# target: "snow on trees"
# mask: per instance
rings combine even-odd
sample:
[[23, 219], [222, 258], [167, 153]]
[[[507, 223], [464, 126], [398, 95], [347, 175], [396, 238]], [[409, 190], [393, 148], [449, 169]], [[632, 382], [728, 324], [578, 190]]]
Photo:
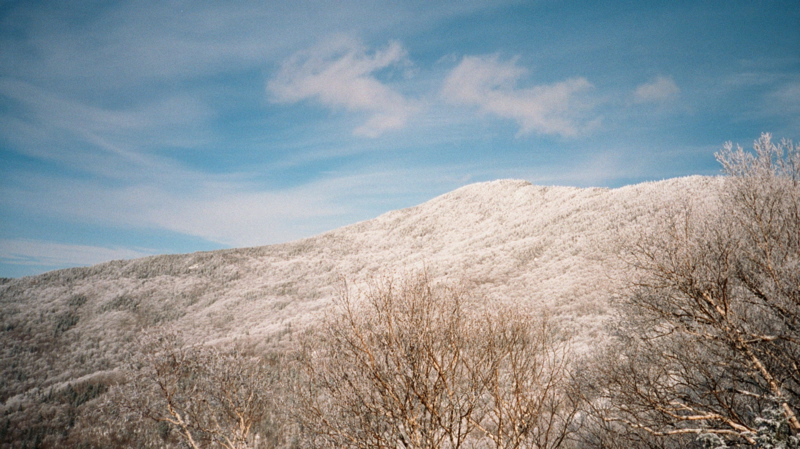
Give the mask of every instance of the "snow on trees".
[[729, 144], [717, 156], [727, 175], [725, 188], [719, 197], [676, 205], [663, 216], [662, 225], [646, 231], [627, 248], [627, 259], [636, 274], [622, 312], [616, 344], [596, 365], [600, 375], [588, 384], [594, 387], [593, 402], [604, 405], [599, 416], [607, 422], [625, 423], [629, 428], [658, 436], [713, 435], [731, 444], [756, 444], [757, 431], [767, 412], [779, 410], [789, 436], [800, 433], [800, 261], [800, 152], [790, 141], [774, 142], [768, 133], [756, 141], [753, 154]]

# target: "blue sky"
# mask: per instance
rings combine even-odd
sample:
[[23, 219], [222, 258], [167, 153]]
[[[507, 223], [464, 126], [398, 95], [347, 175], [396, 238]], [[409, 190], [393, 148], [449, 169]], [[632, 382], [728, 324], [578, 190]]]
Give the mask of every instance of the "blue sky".
[[615, 186], [687, 175], [720, 173], [713, 154], [728, 140], [748, 147], [763, 131], [798, 141], [800, 132], [800, 4], [796, 1], [408, 1], [386, 2], [346, 1], [158, 1], [107, 2], [0, 1], [0, 276], [15, 277], [114, 259], [278, 243], [302, 238], [422, 202], [466, 184], [501, 178], [520, 178], [542, 185]]

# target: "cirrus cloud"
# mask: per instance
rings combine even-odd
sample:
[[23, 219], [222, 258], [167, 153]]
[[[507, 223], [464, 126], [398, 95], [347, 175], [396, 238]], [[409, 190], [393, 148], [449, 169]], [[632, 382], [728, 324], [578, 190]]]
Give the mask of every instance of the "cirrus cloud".
[[292, 103], [312, 99], [330, 108], [341, 108], [350, 111], [371, 113], [369, 119], [362, 125], [354, 130], [354, 134], [369, 137], [377, 137], [386, 132], [404, 127], [408, 119], [419, 108], [416, 104], [377, 79], [376, 72], [392, 67], [408, 64], [407, 53], [400, 43], [394, 41], [384, 48], [370, 54], [364, 45], [351, 38], [336, 38], [329, 42], [309, 50], [298, 52], [282, 63], [278, 74], [268, 82], [267, 89], [276, 103]]
[[451, 103], [477, 106], [484, 112], [489, 113], [516, 121], [520, 127], [519, 135], [534, 133], [557, 135], [568, 137], [575, 136], [597, 124], [599, 119], [588, 121], [584, 120], [584, 113], [593, 106], [588, 99], [582, 95], [594, 87], [583, 77], [572, 78], [556, 83], [525, 88], [517, 88], [517, 83], [528, 71], [516, 65], [516, 60], [502, 61], [495, 56], [466, 56], [450, 73], [445, 80], [442, 92], [443, 97]]
[[34, 265], [48, 267], [59, 267], [68, 266], [91, 265], [110, 260], [139, 258], [157, 254], [156, 250], [148, 249], [117, 247], [110, 247], [91, 245], [79, 245], [37, 240], [21, 239], [0, 239], [0, 261], [7, 264], [16, 265]]

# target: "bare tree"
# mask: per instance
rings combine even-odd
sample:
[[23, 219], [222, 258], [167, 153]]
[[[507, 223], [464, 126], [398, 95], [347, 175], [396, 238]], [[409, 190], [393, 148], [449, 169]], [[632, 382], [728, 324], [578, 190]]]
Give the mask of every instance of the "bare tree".
[[620, 323], [618, 343], [599, 365], [601, 375], [596, 379], [594, 403], [604, 405], [603, 419], [625, 423], [630, 428], [660, 436], [707, 435], [732, 444], [757, 444], [764, 414], [777, 408], [786, 424], [783, 437], [789, 438], [800, 433], [800, 311], [800, 151], [788, 140], [775, 144], [767, 133], [755, 142], [754, 154], [728, 144], [717, 156], [726, 171], [725, 189], [718, 199], [706, 199], [703, 205], [676, 208], [664, 217], [661, 226], [636, 241], [630, 248], [630, 260], [637, 274]]
[[446, 448], [479, 447], [514, 448], [559, 448], [570, 433], [576, 406], [565, 390], [567, 355], [565, 345], [557, 341], [553, 328], [544, 316], [535, 316], [520, 307], [513, 309], [494, 303], [471, 301], [465, 290], [447, 285], [434, 285], [424, 274], [401, 283], [391, 281], [375, 284], [360, 297], [344, 292], [322, 331], [307, 337], [301, 363], [304, 374], [298, 384], [301, 416], [313, 445], [322, 447], [383, 448]]
[[478, 422], [478, 426], [497, 448], [554, 448], [562, 446], [566, 438], [575, 427], [574, 419], [578, 409], [572, 393], [567, 390], [568, 359], [565, 346], [558, 344], [550, 324], [546, 321], [537, 321], [524, 316], [520, 317], [517, 311], [509, 308], [500, 308], [500, 312], [485, 317], [483, 333], [485, 343], [476, 361], [476, 369], [489, 392], [484, 419]]
[[[248, 354], [235, 349], [225, 351], [210, 347], [186, 345], [177, 334], [159, 334], [146, 337], [137, 355], [132, 359], [126, 372], [126, 381], [112, 390], [102, 411], [106, 414], [107, 425], [99, 427], [107, 442], [124, 447], [148, 446], [156, 442], [170, 446], [178, 441], [194, 449], [213, 447], [232, 449], [273, 447], [281, 437], [274, 432], [281, 418], [275, 397], [280, 370], [279, 361]], [[139, 434], [138, 438], [120, 437], [132, 431]], [[155, 432], [147, 432], [148, 422], [155, 424]]]

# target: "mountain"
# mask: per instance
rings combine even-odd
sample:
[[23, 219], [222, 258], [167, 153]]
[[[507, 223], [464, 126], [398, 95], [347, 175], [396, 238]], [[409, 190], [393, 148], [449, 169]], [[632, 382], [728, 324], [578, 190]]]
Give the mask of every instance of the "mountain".
[[315, 322], [345, 281], [357, 286], [372, 278], [426, 270], [433, 279], [467, 280], [478, 294], [515, 302], [527, 302], [548, 312], [566, 333], [572, 334], [577, 350], [588, 351], [605, 333], [603, 325], [625, 273], [617, 248], [619, 241], [650, 225], [673, 201], [714, 197], [721, 187], [721, 178], [687, 177], [611, 189], [536, 186], [524, 181], [504, 180], [469, 185], [412, 208], [399, 210], [313, 237], [286, 244], [109, 262], [90, 267], [61, 270], [0, 283], [0, 368], [2, 372], [0, 398], [6, 411], [25, 403], [33, 396], [111, 373], [127, 357], [136, 335], [144, 329], [172, 326], [197, 342], [249, 341], [256, 345], [273, 345], [291, 338], [291, 331]]

